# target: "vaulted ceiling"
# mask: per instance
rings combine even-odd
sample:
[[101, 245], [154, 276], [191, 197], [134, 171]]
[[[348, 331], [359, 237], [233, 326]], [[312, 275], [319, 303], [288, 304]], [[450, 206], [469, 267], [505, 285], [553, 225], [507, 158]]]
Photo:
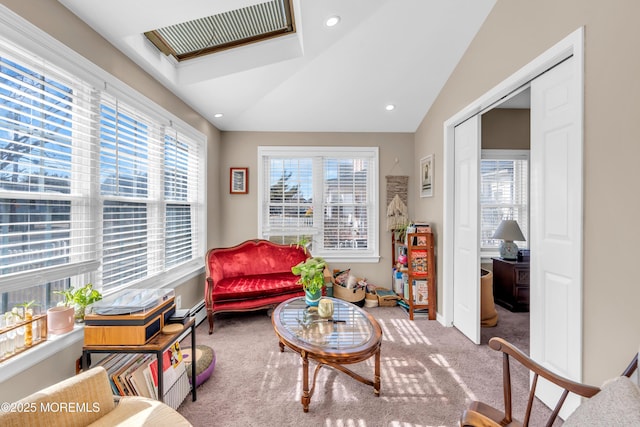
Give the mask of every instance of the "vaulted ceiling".
[[[497, 0], [291, 0], [296, 32], [183, 61], [163, 53], [145, 36], [147, 32], [264, 3], [268, 0], [58, 0], [66, 7], [221, 130], [337, 132], [414, 132]], [[339, 24], [329, 28], [324, 22], [331, 16], [340, 16]], [[384, 108], [389, 104], [396, 106], [391, 112]]]

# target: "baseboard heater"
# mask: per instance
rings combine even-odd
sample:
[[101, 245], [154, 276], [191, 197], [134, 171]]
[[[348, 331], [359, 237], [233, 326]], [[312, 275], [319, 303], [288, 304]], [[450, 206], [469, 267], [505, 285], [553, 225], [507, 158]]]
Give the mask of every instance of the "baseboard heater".
[[198, 303], [190, 309], [189, 313], [191, 317], [195, 317], [196, 325], [198, 325], [207, 318], [207, 316], [205, 304], [204, 299]]

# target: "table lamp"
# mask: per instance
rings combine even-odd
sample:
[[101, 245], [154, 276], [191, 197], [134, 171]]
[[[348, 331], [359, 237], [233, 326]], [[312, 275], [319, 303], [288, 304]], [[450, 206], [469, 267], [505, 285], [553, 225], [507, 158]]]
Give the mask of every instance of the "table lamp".
[[492, 239], [501, 239], [502, 241], [499, 248], [501, 258], [511, 260], [517, 260], [518, 248], [514, 241], [525, 241], [525, 239], [520, 228], [515, 220], [502, 220], [495, 232]]

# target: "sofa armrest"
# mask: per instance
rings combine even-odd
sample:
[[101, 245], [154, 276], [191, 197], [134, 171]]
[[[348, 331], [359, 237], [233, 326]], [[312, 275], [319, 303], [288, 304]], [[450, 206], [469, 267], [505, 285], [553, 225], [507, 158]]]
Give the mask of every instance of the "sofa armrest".
[[206, 277], [205, 284], [205, 291], [204, 293], [205, 307], [208, 313], [209, 312], [211, 311], [213, 306], [213, 289], [215, 285], [214, 280], [210, 277]]
[[64, 380], [32, 394], [16, 402], [16, 408], [23, 408], [24, 410], [13, 412], [0, 412], [0, 425], [19, 427], [37, 425], [44, 425], [78, 427], [88, 425], [96, 421], [115, 408], [112, 391], [106, 371], [103, 367], [96, 367]]
[[564, 424], [567, 427], [578, 426], [599, 425], [640, 426], [640, 390], [636, 384], [626, 376], [621, 376], [607, 382], [602, 387], [601, 391], [591, 398], [583, 402], [567, 419]]

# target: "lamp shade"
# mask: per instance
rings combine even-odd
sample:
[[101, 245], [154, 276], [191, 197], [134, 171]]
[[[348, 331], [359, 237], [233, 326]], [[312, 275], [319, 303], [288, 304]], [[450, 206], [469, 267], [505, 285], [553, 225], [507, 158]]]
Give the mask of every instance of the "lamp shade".
[[501, 239], [507, 241], [525, 241], [525, 237], [524, 237], [520, 228], [516, 220], [502, 220], [495, 232], [493, 236], [494, 239]]
[[524, 241], [525, 239], [520, 228], [515, 220], [502, 220], [495, 232], [493, 236], [494, 239], [501, 239], [502, 241], [499, 247], [500, 255], [503, 259], [513, 260], [517, 259], [518, 248], [514, 241]]

